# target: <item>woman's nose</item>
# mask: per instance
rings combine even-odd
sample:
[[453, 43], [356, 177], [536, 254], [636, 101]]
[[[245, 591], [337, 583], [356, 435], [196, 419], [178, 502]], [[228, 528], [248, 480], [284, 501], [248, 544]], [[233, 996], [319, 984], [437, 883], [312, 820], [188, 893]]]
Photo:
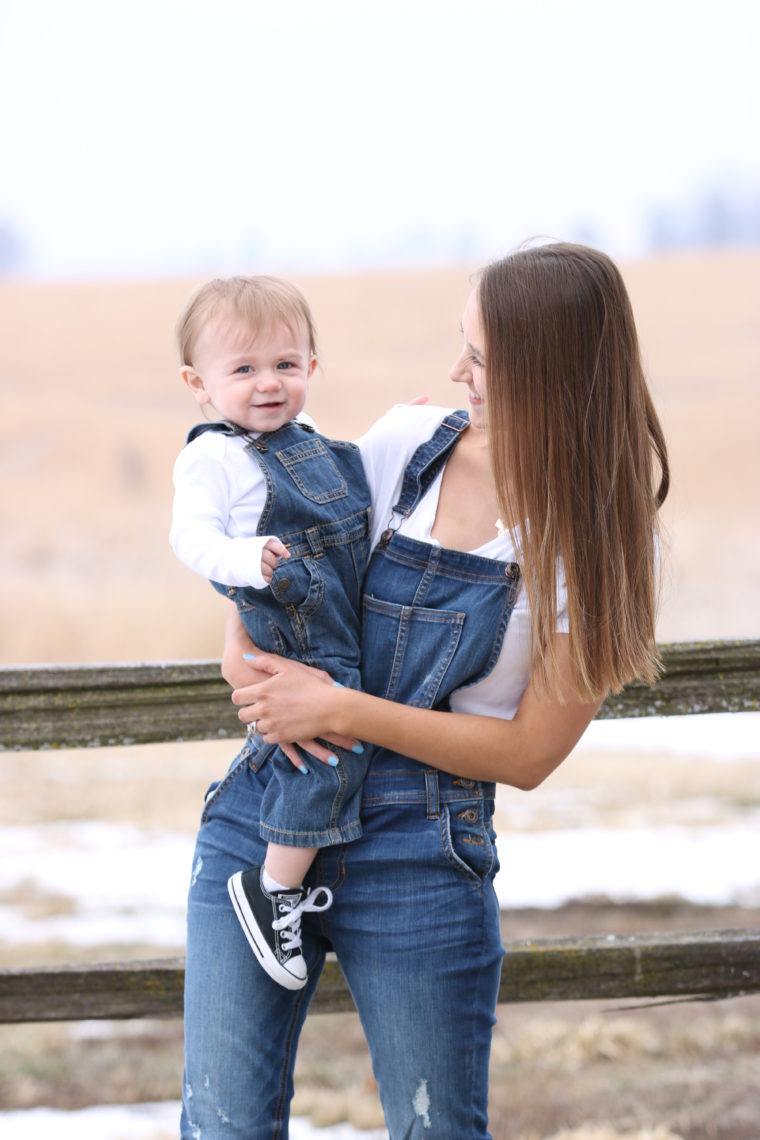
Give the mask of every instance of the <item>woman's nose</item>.
[[450, 368], [449, 376], [452, 381], [457, 382], [462, 382], [468, 379], [466, 364], [465, 352], [463, 351]]

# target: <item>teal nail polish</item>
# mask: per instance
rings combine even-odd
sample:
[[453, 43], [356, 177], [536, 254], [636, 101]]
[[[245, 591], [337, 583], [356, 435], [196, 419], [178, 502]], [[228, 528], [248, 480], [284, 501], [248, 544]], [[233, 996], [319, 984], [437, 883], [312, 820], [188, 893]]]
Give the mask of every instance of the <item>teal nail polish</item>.
[[248, 653], [244, 653], [243, 655], [243, 659], [248, 661], [252, 661], [256, 659], [254, 654]]
[[339, 687], [345, 687], [343, 684], [338, 681], [333, 681], [333, 685]]
[[309, 770], [307, 766], [305, 765], [300, 765], [298, 769], [303, 775], [307, 775], [309, 774]]
[[334, 767], [338, 766], [339, 762], [338, 757], [334, 755], [330, 755], [327, 761], [330, 766]]
[[364, 746], [360, 743], [352, 745], [351, 751], [356, 754], [359, 755], [363, 754], [364, 750]]

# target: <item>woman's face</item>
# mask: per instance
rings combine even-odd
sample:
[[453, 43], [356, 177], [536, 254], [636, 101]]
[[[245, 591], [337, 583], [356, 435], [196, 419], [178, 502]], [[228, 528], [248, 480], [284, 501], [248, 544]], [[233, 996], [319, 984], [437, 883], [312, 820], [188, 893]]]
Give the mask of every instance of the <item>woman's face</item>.
[[480, 318], [477, 291], [473, 290], [468, 299], [462, 316], [461, 327], [464, 341], [461, 353], [450, 370], [450, 378], [453, 382], [465, 384], [467, 388], [470, 419], [473, 427], [485, 430], [487, 409], [486, 400], [484, 343]]

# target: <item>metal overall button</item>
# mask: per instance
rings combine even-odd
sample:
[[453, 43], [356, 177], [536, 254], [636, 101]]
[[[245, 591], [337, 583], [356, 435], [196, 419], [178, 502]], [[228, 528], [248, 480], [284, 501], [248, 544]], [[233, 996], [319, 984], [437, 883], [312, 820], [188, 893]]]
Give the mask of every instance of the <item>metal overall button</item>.
[[290, 586], [290, 580], [286, 578], [282, 578], [277, 582], [277, 587], [280, 592], [284, 592], [288, 590]]

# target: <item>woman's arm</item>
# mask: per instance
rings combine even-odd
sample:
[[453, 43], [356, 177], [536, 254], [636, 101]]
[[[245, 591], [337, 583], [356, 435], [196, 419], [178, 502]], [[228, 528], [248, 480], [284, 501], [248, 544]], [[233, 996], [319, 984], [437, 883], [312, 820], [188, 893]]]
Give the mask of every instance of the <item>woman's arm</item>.
[[255, 660], [259, 670], [272, 674], [266, 683], [233, 693], [233, 701], [242, 706], [239, 715], [243, 721], [257, 720], [266, 742], [305, 736], [323, 736], [330, 730], [354, 736], [458, 776], [505, 783], [526, 790], [536, 787], [566, 758], [593, 718], [601, 702], [581, 703], [571, 696], [569, 637], [558, 633], [556, 648], [563, 692], [559, 697], [541, 697], [530, 683], [513, 720], [469, 714], [419, 709], [326, 683], [323, 677], [298, 677], [279, 671], [278, 658], [266, 655]]
[[250, 662], [245, 661], [244, 654], [254, 655], [260, 652], [248, 635], [244, 625], [240, 619], [234, 602], [227, 601], [225, 628], [225, 637], [221, 665], [222, 677], [234, 688], [239, 688], [259, 680], [264, 680], [266, 675], [255, 670]]

